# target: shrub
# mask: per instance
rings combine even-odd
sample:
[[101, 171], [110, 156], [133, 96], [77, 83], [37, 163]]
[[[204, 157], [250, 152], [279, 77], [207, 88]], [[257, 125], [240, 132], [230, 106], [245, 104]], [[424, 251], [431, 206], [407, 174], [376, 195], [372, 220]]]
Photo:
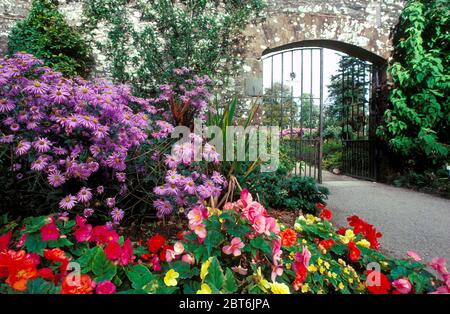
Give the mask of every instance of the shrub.
[[[156, 234], [146, 241], [132, 242], [106, 226], [94, 226], [78, 215], [74, 221], [60, 215], [30, 217], [24, 220], [20, 230], [15, 230], [13, 222], [0, 226], [0, 293], [54, 293], [69, 294], [158, 293], [162, 294], [181, 293], [189, 294], [228, 293], [384, 293], [400, 294], [423, 293], [449, 293], [450, 289], [445, 262], [442, 258], [434, 259], [429, 265], [439, 274], [437, 279], [426, 270], [426, 265], [416, 261], [421, 258], [414, 252], [409, 253], [411, 258], [406, 260], [388, 259], [379, 253], [377, 240], [381, 235], [373, 226], [355, 216], [349, 218], [350, 228], [337, 231], [328, 220], [333, 214], [321, 204], [321, 218], [310, 215], [300, 216], [293, 229], [279, 224], [244, 190], [237, 202], [224, 204], [223, 211], [214, 208], [193, 210], [189, 216], [189, 231], [180, 232], [177, 240], [166, 240], [163, 236]], [[377, 262], [380, 267], [375, 272], [365, 271], [368, 262]], [[80, 272], [67, 272], [75, 266], [74, 262], [80, 266]]]
[[[54, 209], [55, 202], [61, 200], [60, 209], [67, 210], [78, 208], [91, 210], [90, 206], [101, 200], [103, 204], [107, 192], [115, 194], [126, 189], [126, 158], [148, 139], [149, 115], [157, 110], [146, 100], [133, 97], [126, 86], [115, 86], [105, 81], [86, 81], [80, 78], [66, 79], [60, 73], [41, 66], [43, 62], [28, 54], [18, 53], [14, 57], [1, 60], [0, 80], [2, 81], [0, 111], [2, 121], [0, 142], [2, 175], [1, 177], [3, 205], [15, 214], [25, 209], [36, 213]], [[93, 195], [100, 197], [94, 203]]]
[[[217, 198], [225, 181], [215, 170], [218, 157], [212, 146], [205, 144], [203, 156], [212, 162], [194, 162], [192, 146], [188, 161], [185, 154], [178, 162], [169, 152], [174, 140], [168, 139], [173, 129], [173, 124], [191, 124], [193, 118], [204, 118], [209, 96], [207, 85], [210, 81], [208, 77], [198, 77], [187, 68], [175, 69], [177, 79], [174, 84], [161, 86], [160, 93], [156, 98], [146, 99], [134, 97], [126, 85], [115, 85], [103, 80], [87, 81], [80, 78], [68, 79], [47, 67], [42, 67], [42, 61], [28, 54], [18, 53], [14, 57], [0, 60], [0, 79], [3, 84], [0, 93], [0, 117], [3, 123], [0, 129], [0, 165], [3, 175], [0, 180], [4, 187], [1, 193], [4, 206], [15, 215], [56, 211], [55, 204], [59, 201], [59, 210], [97, 217], [102, 221], [109, 219], [116, 224], [121, 223], [126, 211], [129, 217], [152, 213], [156, 207], [159, 217], [183, 209], [189, 210], [193, 204], [199, 206], [214, 193]], [[183, 149], [182, 145], [177, 145], [173, 151]], [[195, 181], [195, 186], [184, 186]]]
[[[245, 27], [263, 9], [263, 0], [241, 1], [170, 1], [164, 0], [150, 1], [135, 1], [130, 6], [129, 1], [119, 0], [88, 0], [83, 3], [83, 14], [86, 33], [92, 34], [102, 25], [107, 29], [106, 40], [94, 42], [96, 46], [105, 54], [111, 74], [117, 81], [130, 83], [137, 91], [148, 94], [157, 90], [158, 85], [173, 82], [173, 69], [188, 66], [202, 75], [208, 74], [220, 85], [224, 86], [237, 70], [239, 66], [240, 43], [244, 40], [242, 33]], [[138, 19], [139, 25], [132, 23]]]
[[68, 25], [63, 15], [58, 12], [56, 1], [52, 0], [32, 0], [31, 9], [26, 19], [17, 23], [12, 29], [8, 38], [8, 54], [12, 55], [16, 52], [26, 52], [34, 55], [38, 58], [44, 60], [45, 64], [62, 73], [67, 76], [74, 76], [79, 75], [86, 76], [90, 73], [90, 68], [92, 64], [90, 55], [91, 51], [89, 47], [79, 33]]
[[278, 168], [276, 172], [268, 172], [260, 173], [258, 168], [248, 176], [237, 176], [240, 183], [252, 193], [259, 195], [263, 204], [268, 208], [292, 210], [300, 210], [306, 213], [316, 213], [316, 202], [324, 203], [328, 193], [327, 188], [319, 186], [312, 177], [302, 177], [289, 174], [289, 170], [282, 161]]
[[443, 168], [436, 171], [426, 171], [422, 173], [418, 173], [411, 170], [399, 175], [387, 179], [392, 182], [392, 184], [398, 187], [404, 187], [414, 189], [425, 192], [438, 194], [444, 197], [450, 198], [450, 181], [449, 174], [446, 168]]
[[448, 50], [448, 43], [450, 35], [447, 31], [450, 25], [450, 13], [448, 9], [448, 0], [425, 1], [421, 0], [409, 0], [406, 5], [394, 34], [394, 39], [395, 48], [392, 61], [388, 70], [394, 85], [390, 93], [391, 108], [385, 111], [386, 126], [379, 128], [378, 132], [386, 137], [394, 150], [400, 153], [411, 161], [413, 169], [421, 171], [431, 168], [436, 169], [448, 161], [449, 148], [450, 116], [450, 102], [448, 90], [450, 86], [450, 80]]

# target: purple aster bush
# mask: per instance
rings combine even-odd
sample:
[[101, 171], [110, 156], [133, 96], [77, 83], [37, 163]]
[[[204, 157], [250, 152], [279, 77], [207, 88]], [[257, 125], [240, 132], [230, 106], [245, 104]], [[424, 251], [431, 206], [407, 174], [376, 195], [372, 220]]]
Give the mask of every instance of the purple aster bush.
[[[127, 157], [133, 155], [149, 137], [149, 116], [158, 112], [149, 100], [134, 97], [127, 86], [112, 84], [104, 80], [87, 81], [79, 77], [72, 79], [67, 78], [47, 67], [42, 66], [42, 62], [29, 54], [17, 53], [12, 58], [0, 58], [0, 158], [2, 193], [2, 205], [14, 209], [28, 208], [38, 211], [47, 211], [59, 203], [60, 209], [93, 212], [92, 207], [101, 207], [107, 197], [103, 192], [105, 188], [110, 193], [124, 192], [126, 183]], [[116, 209], [114, 222], [120, 221], [121, 210]], [[169, 126], [163, 126], [164, 132], [168, 132]], [[14, 171], [15, 175], [6, 175]]]
[[194, 207], [204, 206], [205, 202], [213, 198], [218, 198], [226, 184], [225, 179], [217, 172], [219, 157], [212, 146], [205, 145], [202, 157], [210, 161], [193, 162], [193, 151], [190, 143], [175, 148], [176, 155], [170, 154], [173, 141], [170, 137], [174, 126], [180, 124], [191, 125], [194, 118], [205, 119], [210, 97], [208, 86], [212, 83], [208, 77], [198, 77], [187, 68], [175, 69], [176, 78], [173, 84], [161, 86], [161, 94], [149, 100], [132, 96], [129, 86], [117, 85], [101, 79], [88, 81], [78, 77], [69, 79], [43, 65], [41, 61], [29, 54], [17, 53], [11, 58], [0, 58], [0, 176], [2, 206], [12, 213], [25, 212], [35, 214], [52, 211], [74, 213], [107, 221], [111, 227], [122, 223], [128, 217], [145, 214], [155, 209], [159, 218], [172, 213], [187, 212]]
[[[195, 118], [205, 121], [207, 112], [216, 109], [209, 105], [211, 96], [209, 89], [213, 83], [211, 79], [207, 75], [203, 76], [198, 76], [189, 68], [183, 67], [174, 69], [174, 78], [171, 84], [160, 86], [160, 95], [151, 101], [156, 107], [168, 109], [164, 118], [172, 119], [171, 123], [175, 125], [183, 125], [191, 127]], [[161, 130], [165, 129], [162, 125]]]

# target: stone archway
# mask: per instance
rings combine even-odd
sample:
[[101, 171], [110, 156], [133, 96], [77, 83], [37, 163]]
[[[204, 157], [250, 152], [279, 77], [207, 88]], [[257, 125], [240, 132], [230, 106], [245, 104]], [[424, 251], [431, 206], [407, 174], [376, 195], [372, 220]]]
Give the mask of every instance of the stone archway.
[[262, 75], [262, 69], [261, 56], [268, 51], [273, 51], [297, 43], [312, 43], [319, 40], [323, 43], [328, 42], [339, 42], [349, 44], [372, 53], [379, 57], [378, 61], [389, 59], [393, 47], [390, 37], [391, 30], [396, 24], [404, 6], [405, 0], [315, 0], [301, 1], [279, 0], [268, 0], [268, 5], [261, 20], [248, 26], [245, 32], [246, 44], [242, 47], [243, 67], [243, 72], [236, 83], [244, 88], [244, 94], [248, 94], [249, 85], [260, 83]]

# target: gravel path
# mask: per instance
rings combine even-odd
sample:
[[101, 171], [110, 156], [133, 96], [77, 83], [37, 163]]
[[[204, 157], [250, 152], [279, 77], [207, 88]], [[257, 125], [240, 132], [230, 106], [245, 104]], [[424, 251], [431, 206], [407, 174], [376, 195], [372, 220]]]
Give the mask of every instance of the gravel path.
[[400, 258], [405, 256], [407, 250], [414, 250], [426, 261], [430, 261], [432, 257], [443, 256], [450, 264], [450, 200], [422, 193], [373, 182], [358, 180], [344, 176], [339, 176], [324, 172], [323, 185], [329, 188], [330, 192], [328, 203], [329, 207], [334, 211], [333, 223], [338, 226], [347, 226], [346, 217], [355, 214], [372, 224], [384, 235], [380, 240], [383, 252], [389, 256]]

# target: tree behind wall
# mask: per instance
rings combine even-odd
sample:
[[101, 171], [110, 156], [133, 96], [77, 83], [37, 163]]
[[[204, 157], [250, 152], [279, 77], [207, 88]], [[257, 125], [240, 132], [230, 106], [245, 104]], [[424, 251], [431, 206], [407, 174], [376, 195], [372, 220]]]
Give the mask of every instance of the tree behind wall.
[[106, 40], [95, 40], [96, 47], [106, 56], [111, 74], [116, 81], [132, 83], [137, 92], [146, 94], [154, 92], [158, 85], [170, 82], [173, 69], [184, 66], [191, 67], [200, 74], [208, 74], [223, 87], [238, 68], [240, 48], [243, 40], [242, 31], [246, 26], [263, 8], [263, 0], [250, 0], [246, 1], [228, 0], [224, 1], [210, 0], [156, 0], [152, 1], [140, 0], [131, 2], [127, 0], [88, 0], [84, 2], [84, 23], [88, 34], [106, 28]]
[[87, 76], [90, 71], [91, 64], [90, 49], [83, 39], [77, 32], [68, 25], [63, 15], [58, 11], [57, 2], [50, 0], [33, 0], [29, 14], [24, 20], [17, 23], [10, 32], [8, 39], [8, 48], [7, 53], [11, 55], [16, 52], [23, 51], [33, 54], [38, 58], [43, 59], [46, 64], [56, 70], [61, 72], [67, 76], [74, 76], [76, 75]]

